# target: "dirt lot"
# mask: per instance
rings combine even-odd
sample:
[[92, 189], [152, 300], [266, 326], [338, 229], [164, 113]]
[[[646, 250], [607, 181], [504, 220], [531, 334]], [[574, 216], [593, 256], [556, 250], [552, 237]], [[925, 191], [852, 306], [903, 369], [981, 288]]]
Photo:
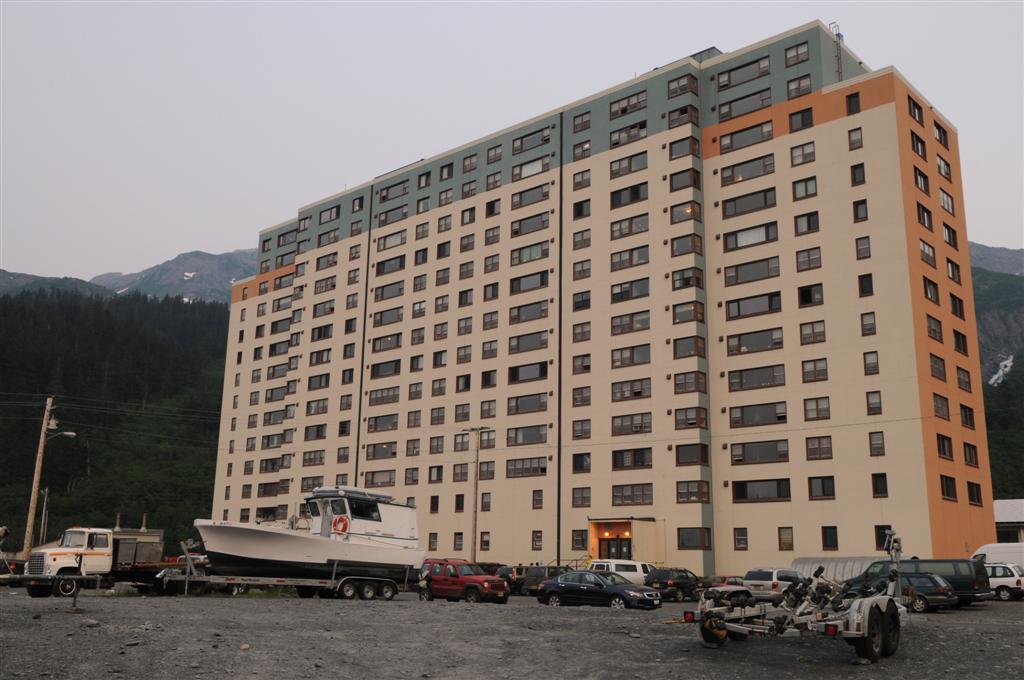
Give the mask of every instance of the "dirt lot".
[[864, 677], [935, 678], [954, 677], [1017, 678], [1024, 667], [1024, 602], [988, 603], [956, 611], [914, 616], [897, 655], [874, 666], [850, 665], [855, 658], [852, 648], [841, 642], [810, 638], [731, 642], [719, 650], [703, 649], [692, 626], [662, 624], [691, 605], [670, 604], [655, 612], [543, 607], [531, 598], [513, 598], [509, 605], [421, 602], [404, 595], [394, 602], [242, 597], [161, 598], [107, 597], [92, 592], [79, 597], [79, 612], [72, 612], [70, 599], [29, 599], [23, 589], [0, 588], [0, 678], [273, 678], [537, 678], [641, 679], [695, 677], [733, 679], [806, 678], [819, 673], [831, 678]]

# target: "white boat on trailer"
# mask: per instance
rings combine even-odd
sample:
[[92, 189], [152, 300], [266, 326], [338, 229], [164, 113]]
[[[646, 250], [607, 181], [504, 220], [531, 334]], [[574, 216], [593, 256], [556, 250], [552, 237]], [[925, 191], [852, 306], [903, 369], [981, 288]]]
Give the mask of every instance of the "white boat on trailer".
[[417, 577], [426, 553], [420, 548], [415, 508], [396, 502], [393, 497], [350, 487], [318, 487], [304, 501], [308, 516], [283, 526], [198, 519], [194, 523], [202, 538], [210, 565], [209, 574], [235, 577], [293, 579], [326, 579], [335, 584], [385, 580], [404, 585]]

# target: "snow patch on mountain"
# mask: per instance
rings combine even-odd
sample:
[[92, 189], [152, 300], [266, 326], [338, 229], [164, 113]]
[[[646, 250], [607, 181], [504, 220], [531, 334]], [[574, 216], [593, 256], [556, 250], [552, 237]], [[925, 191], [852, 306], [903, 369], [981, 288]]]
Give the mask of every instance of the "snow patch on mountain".
[[184, 280], [189, 280], [193, 278], [197, 273], [198, 272], [185, 272], [183, 276]]
[[1008, 358], [1000, 362], [998, 371], [989, 379], [988, 384], [991, 386], [997, 386], [1002, 383], [1008, 373], [1009, 373], [1013, 366], [1013, 355], [1010, 355]]

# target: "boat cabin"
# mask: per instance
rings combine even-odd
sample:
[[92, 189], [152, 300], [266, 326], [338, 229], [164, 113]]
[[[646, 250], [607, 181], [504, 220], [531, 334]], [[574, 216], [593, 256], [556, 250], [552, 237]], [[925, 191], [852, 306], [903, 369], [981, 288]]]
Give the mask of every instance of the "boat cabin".
[[417, 540], [415, 509], [397, 501], [390, 495], [368, 492], [362, 489], [339, 486], [317, 488], [305, 500], [305, 508], [308, 513], [309, 529], [311, 534], [327, 537], [341, 538], [349, 536], [379, 536], [391, 538]]

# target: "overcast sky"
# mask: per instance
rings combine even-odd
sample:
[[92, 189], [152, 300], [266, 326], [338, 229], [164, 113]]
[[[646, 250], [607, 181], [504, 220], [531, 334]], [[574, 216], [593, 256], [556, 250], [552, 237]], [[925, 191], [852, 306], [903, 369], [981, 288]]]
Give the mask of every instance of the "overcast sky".
[[2, 177], [0, 181], [0, 268], [37, 274], [88, 277], [107, 271], [136, 271], [190, 250], [214, 252], [256, 247], [258, 230], [293, 217], [302, 205], [582, 97], [712, 45], [728, 52], [814, 19], [839, 22], [848, 46], [872, 69], [893, 64], [959, 128], [970, 239], [991, 245], [1022, 247], [1022, 112], [1024, 108], [1021, 33], [1024, 15], [1021, 2], [810, 4], [649, 3], [564, 4], [146, 3], [22, 3], [2, 2]]

